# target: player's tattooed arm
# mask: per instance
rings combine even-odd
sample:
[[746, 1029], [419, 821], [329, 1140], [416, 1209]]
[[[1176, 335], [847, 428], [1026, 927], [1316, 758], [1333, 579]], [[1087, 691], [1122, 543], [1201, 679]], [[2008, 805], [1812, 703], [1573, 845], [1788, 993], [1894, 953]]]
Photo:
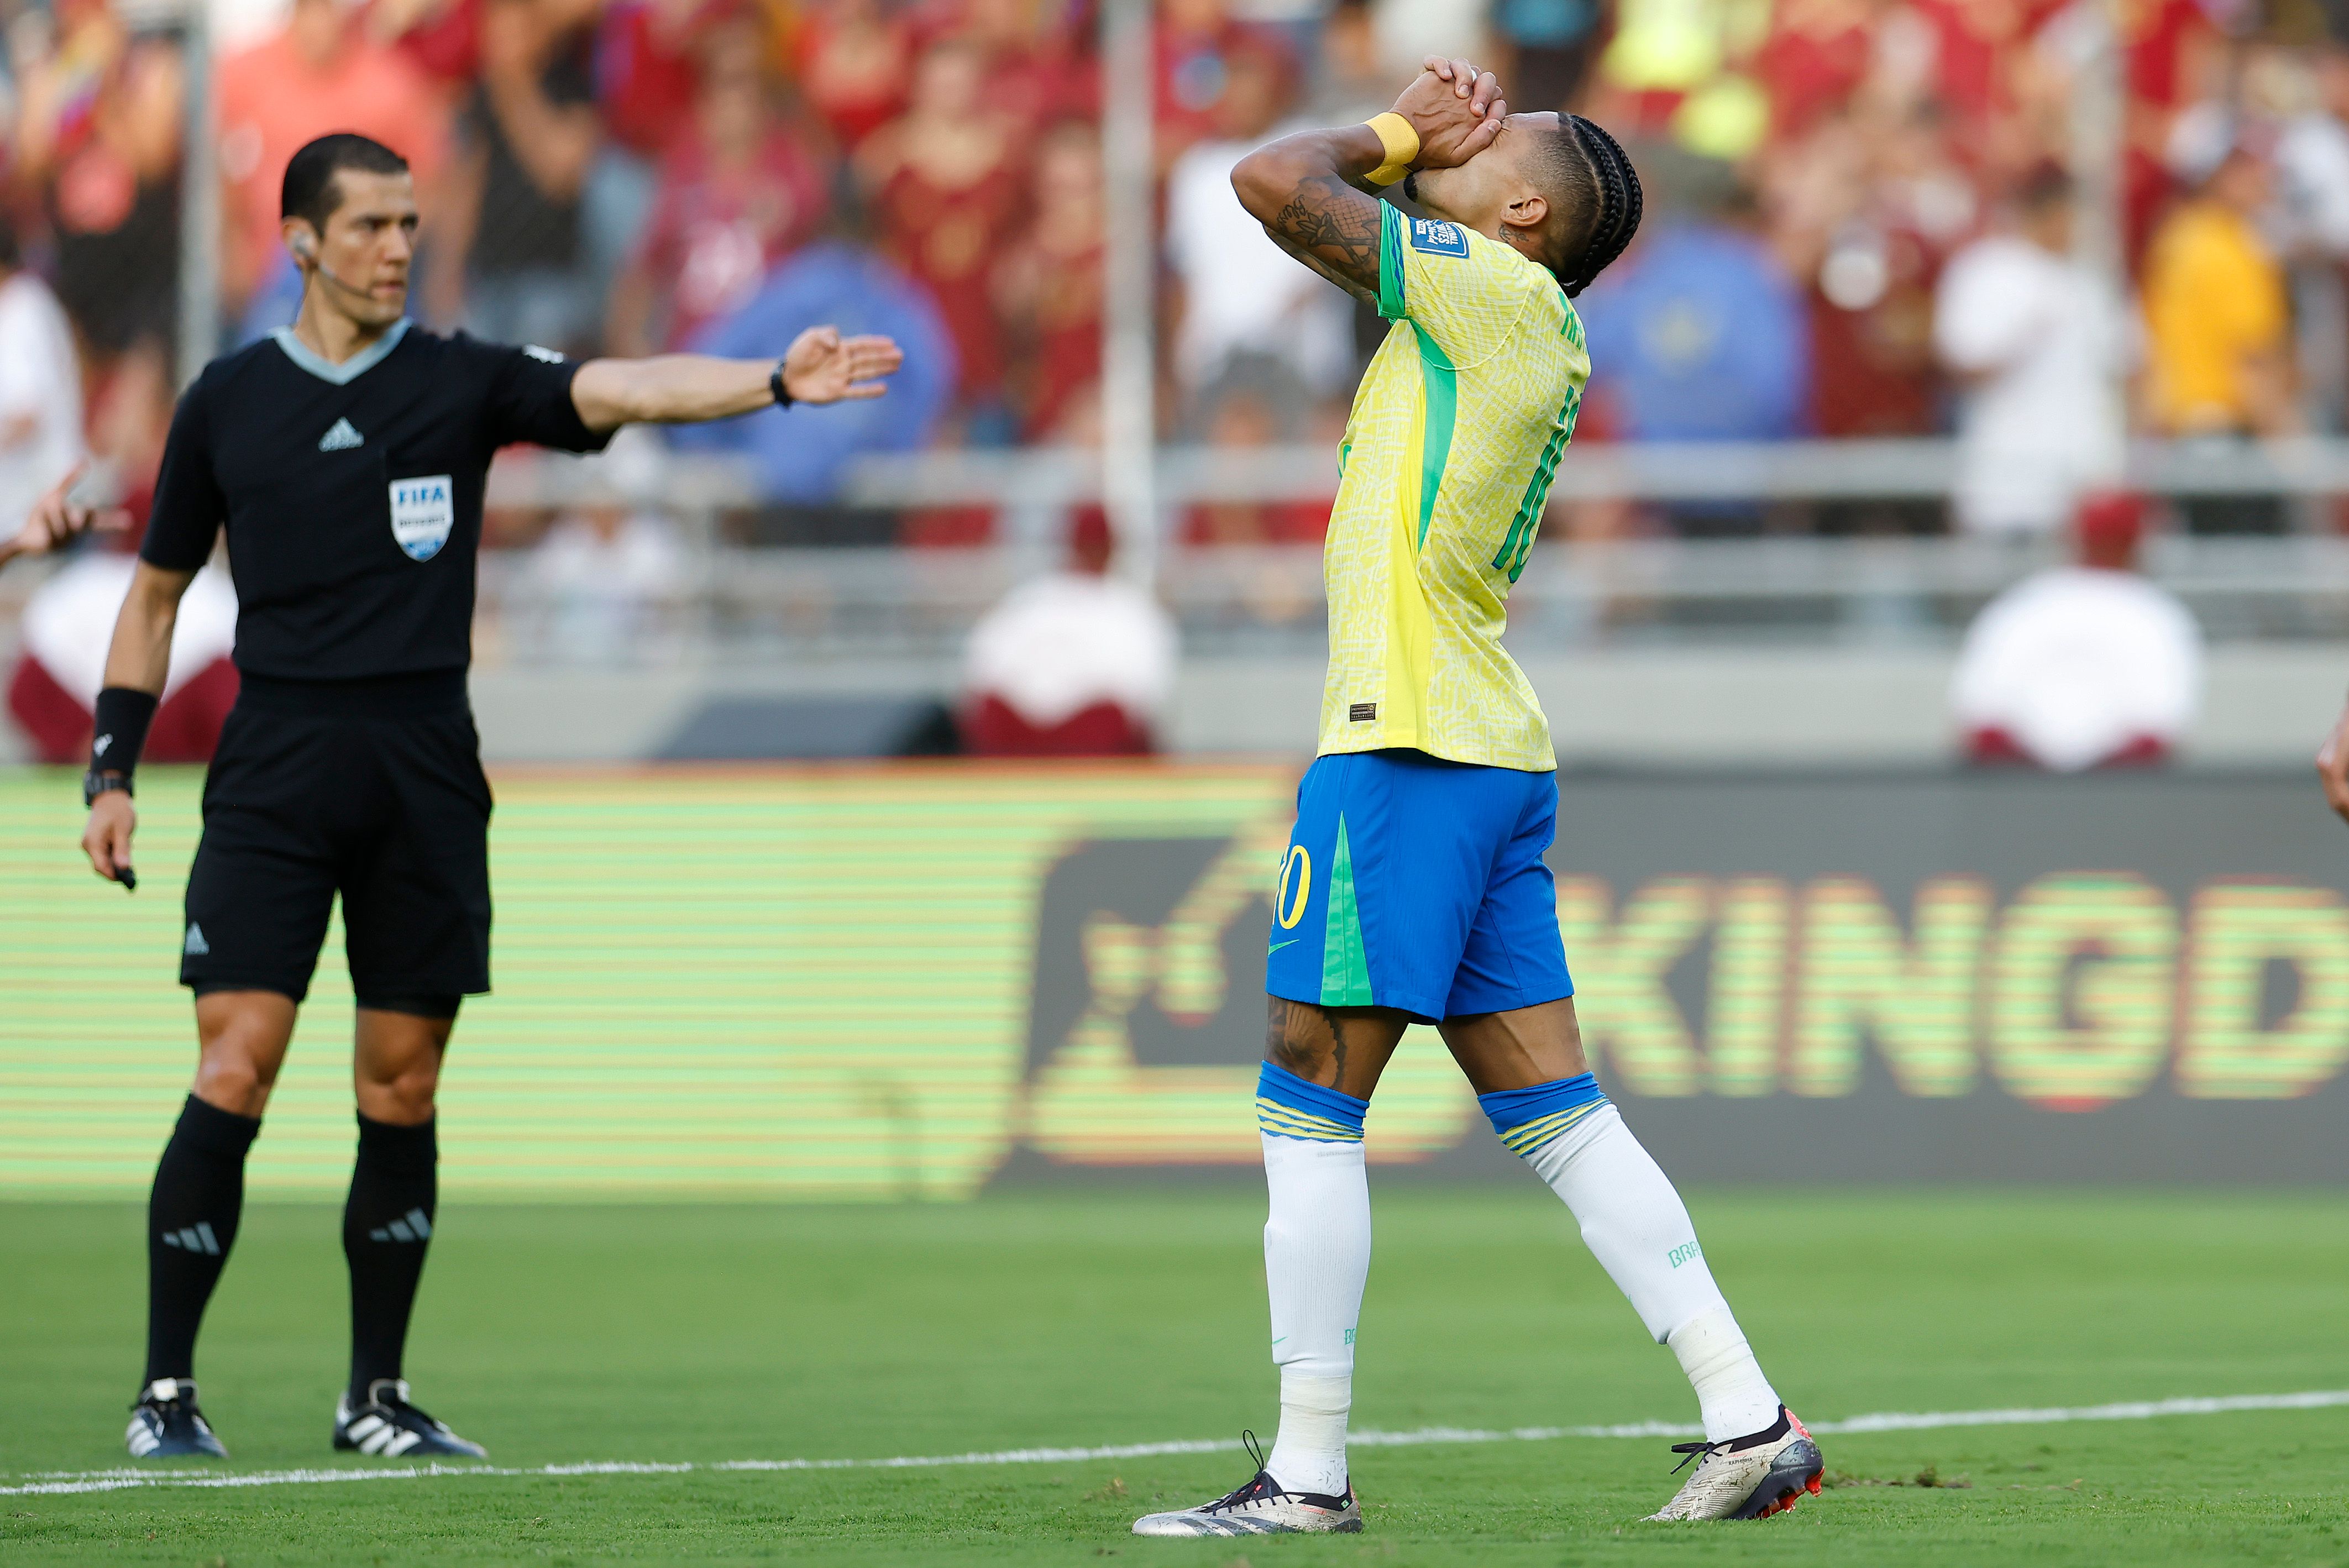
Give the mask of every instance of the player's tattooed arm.
[[[1385, 143], [1369, 125], [1297, 133], [1268, 144], [1242, 159], [1231, 175], [1236, 193], [1277, 243], [1318, 273], [1372, 304], [1378, 299], [1381, 206], [1368, 178], [1388, 160]], [[1464, 162], [1494, 143], [1507, 112], [1496, 79], [1463, 60], [1431, 59], [1397, 101], [1393, 112], [1410, 121], [1421, 147], [1413, 168], [1448, 168]]]
[[1378, 135], [1362, 125], [1330, 130], [1302, 132], [1274, 142], [1245, 157], [1232, 174], [1236, 193], [1274, 242], [1318, 273], [1362, 298], [1375, 303], [1378, 293], [1381, 202], [1356, 186], [1385, 159]]

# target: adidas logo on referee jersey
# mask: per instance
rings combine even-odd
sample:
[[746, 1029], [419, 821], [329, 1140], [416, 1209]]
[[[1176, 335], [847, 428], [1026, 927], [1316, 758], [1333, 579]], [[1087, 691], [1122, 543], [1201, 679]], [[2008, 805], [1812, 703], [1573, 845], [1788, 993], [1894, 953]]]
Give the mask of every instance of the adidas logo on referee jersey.
[[319, 441], [316, 449], [324, 453], [356, 449], [364, 444], [364, 438], [346, 418], [338, 418]]
[[429, 1239], [432, 1233], [429, 1220], [420, 1208], [413, 1208], [403, 1217], [392, 1221], [387, 1226], [371, 1229], [368, 1234], [371, 1240], [378, 1242], [419, 1242]]

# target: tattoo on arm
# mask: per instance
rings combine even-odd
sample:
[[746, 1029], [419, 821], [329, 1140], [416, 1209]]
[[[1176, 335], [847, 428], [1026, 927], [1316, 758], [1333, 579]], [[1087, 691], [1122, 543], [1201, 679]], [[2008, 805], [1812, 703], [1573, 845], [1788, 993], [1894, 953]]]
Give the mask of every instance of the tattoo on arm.
[[1299, 181], [1287, 201], [1266, 225], [1268, 232], [1282, 248], [1355, 294], [1375, 300], [1379, 285], [1381, 203], [1333, 173], [1309, 175]]

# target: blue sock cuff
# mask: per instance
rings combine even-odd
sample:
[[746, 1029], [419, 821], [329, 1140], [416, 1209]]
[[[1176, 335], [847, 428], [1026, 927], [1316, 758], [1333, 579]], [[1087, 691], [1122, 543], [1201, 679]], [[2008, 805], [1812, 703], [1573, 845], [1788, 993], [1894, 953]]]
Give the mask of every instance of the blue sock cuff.
[[1495, 1091], [1477, 1098], [1495, 1131], [1513, 1152], [1526, 1156], [1609, 1102], [1591, 1072], [1517, 1090]]
[[1268, 1061], [1261, 1065], [1256, 1101], [1260, 1129], [1270, 1135], [1324, 1141], [1361, 1141], [1369, 1101], [1331, 1088], [1313, 1084]]

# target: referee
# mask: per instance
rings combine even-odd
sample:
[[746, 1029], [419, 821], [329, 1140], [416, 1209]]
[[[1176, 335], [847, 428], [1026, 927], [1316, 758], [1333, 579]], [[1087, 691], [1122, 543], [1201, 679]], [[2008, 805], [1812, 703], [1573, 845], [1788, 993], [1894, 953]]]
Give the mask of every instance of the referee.
[[406, 160], [368, 138], [339, 133], [311, 141], [292, 158], [283, 181], [282, 234], [305, 278], [295, 325], [210, 364], [180, 401], [168, 438], [142, 558], [116, 626], [96, 717], [83, 847], [98, 876], [130, 882], [133, 771], [165, 677], [178, 601], [225, 529], [240, 612], [234, 656], [243, 683], [204, 787], [202, 835], [187, 886], [181, 983], [194, 991], [200, 1064], [152, 1185], [148, 1237], [150, 1284], [145, 1375], [126, 1438], [133, 1457], [225, 1456], [197, 1406], [191, 1356], [201, 1319], [239, 1226], [244, 1161], [285, 1057], [338, 892], [356, 1002], [357, 1158], [342, 1228], [351, 1284], [352, 1367], [334, 1418], [334, 1448], [382, 1455], [483, 1454], [409, 1401], [401, 1353], [436, 1211], [435, 1087], [461, 996], [489, 990], [488, 790], [466, 685], [486, 469], [498, 448], [521, 441], [577, 452], [601, 449], [625, 422], [699, 422], [783, 405], [877, 397], [902, 357], [893, 342], [817, 327], [799, 335], [780, 363], [680, 356], [572, 364], [553, 351], [435, 335], [405, 316], [419, 212]]

